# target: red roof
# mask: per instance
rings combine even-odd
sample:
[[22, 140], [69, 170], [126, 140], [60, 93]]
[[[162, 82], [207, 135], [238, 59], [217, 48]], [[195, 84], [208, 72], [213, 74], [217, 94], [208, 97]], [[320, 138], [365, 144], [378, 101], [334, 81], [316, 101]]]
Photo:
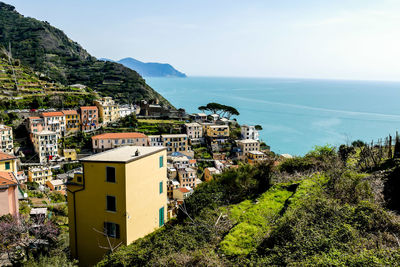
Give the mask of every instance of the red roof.
[[197, 162], [197, 160], [195, 159], [190, 159], [189, 162], [190, 163], [192, 164]]
[[187, 193], [191, 191], [186, 188], [182, 187], [177, 189], [183, 193]]
[[97, 109], [97, 107], [95, 106], [83, 106], [79, 108], [83, 110]]
[[147, 136], [146, 135], [142, 133], [132, 132], [127, 132], [123, 133], [106, 133], [98, 135], [92, 137], [92, 139], [98, 140], [99, 139], [120, 139], [139, 138], [147, 138]]
[[14, 159], [16, 159], [16, 157], [12, 155], [2, 152], [0, 152], [0, 161]]
[[42, 119], [39, 117], [30, 117], [27, 119], [32, 120]]
[[54, 112], [44, 112], [41, 114], [43, 117], [47, 117], [60, 116], [64, 116], [64, 114], [62, 112], [58, 111]]
[[0, 188], [8, 187], [11, 186], [18, 185], [18, 183], [13, 173], [11, 172], [0, 172]]
[[78, 114], [76, 110], [64, 110], [61, 112], [65, 115], [77, 115]]

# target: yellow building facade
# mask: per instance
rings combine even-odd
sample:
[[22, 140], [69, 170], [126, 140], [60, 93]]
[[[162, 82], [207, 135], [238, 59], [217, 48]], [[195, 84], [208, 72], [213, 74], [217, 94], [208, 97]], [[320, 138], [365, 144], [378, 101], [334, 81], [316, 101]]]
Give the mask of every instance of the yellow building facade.
[[107, 124], [114, 121], [118, 120], [120, 117], [119, 109], [119, 105], [115, 103], [115, 101], [110, 97], [104, 97], [99, 100], [95, 100], [94, 103], [97, 107], [99, 111], [99, 115], [102, 120], [102, 123]]
[[16, 176], [17, 171], [17, 167], [16, 162], [17, 158], [16, 157], [3, 152], [0, 152], [0, 171], [3, 172], [13, 172]]
[[110, 246], [126, 245], [154, 231], [165, 223], [167, 216], [167, 188], [166, 149], [162, 147], [124, 146], [81, 159], [83, 170], [83, 174], [75, 174], [74, 178], [67, 183], [67, 192], [70, 230], [70, 247], [72, 256], [78, 259], [81, 266], [90, 266], [101, 260], [106, 253], [110, 251]]
[[229, 137], [229, 126], [225, 125], [209, 125], [211, 126], [206, 126], [206, 130], [207, 136], [211, 137], [212, 138], [225, 137]]
[[35, 182], [39, 184], [45, 185], [47, 181], [51, 181], [52, 179], [52, 172], [50, 168], [48, 167], [40, 166], [36, 166], [34, 167], [30, 167], [28, 170], [28, 178], [29, 182]]
[[75, 110], [64, 110], [62, 111], [65, 116], [66, 128], [67, 133], [70, 132], [76, 132], [80, 130], [80, 117], [77, 111]]

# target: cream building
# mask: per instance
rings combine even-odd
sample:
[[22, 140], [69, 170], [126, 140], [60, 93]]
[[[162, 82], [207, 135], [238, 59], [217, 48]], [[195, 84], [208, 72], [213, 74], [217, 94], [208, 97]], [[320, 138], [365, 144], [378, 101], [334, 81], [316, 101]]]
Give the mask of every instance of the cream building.
[[4, 125], [0, 125], [0, 139], [1, 137], [0, 151], [10, 154], [13, 153], [13, 132], [12, 127], [11, 127]]
[[113, 97], [104, 97], [99, 100], [95, 100], [94, 103], [97, 107], [99, 111], [99, 115], [102, 120], [102, 124], [107, 124], [120, 118], [119, 105], [115, 103], [115, 101], [111, 98]]
[[258, 130], [255, 129], [255, 126], [243, 125], [241, 127], [241, 133], [242, 139], [250, 139], [254, 140], [259, 141], [259, 134]]
[[59, 112], [43, 112], [41, 115], [44, 121], [45, 128], [44, 126], [45, 130], [54, 132], [60, 135], [66, 132], [66, 123], [65, 116], [63, 112], [57, 111]]
[[80, 174], [75, 174], [74, 178], [68, 181], [67, 186], [70, 246], [72, 256], [79, 259], [80, 266], [93, 266], [110, 251], [101, 247], [111, 248], [120, 245], [128, 245], [132, 242], [152, 232], [165, 224], [167, 212], [167, 187], [166, 152], [164, 147], [123, 146], [118, 148], [110, 150], [81, 159], [84, 172]]
[[237, 143], [238, 147], [242, 150], [241, 151], [239, 154], [239, 156], [244, 157], [242, 156], [247, 156], [249, 152], [254, 151], [259, 151], [260, 149], [260, 145], [259, 141], [254, 140], [250, 139], [245, 139], [247, 140], [238, 140]]
[[164, 134], [162, 135], [156, 135], [148, 136], [149, 144], [151, 146], [163, 146], [167, 148], [167, 153], [170, 154], [174, 152], [179, 152], [187, 156], [192, 157], [193, 157], [194, 153], [190, 148], [188, 144], [188, 136], [185, 134]]
[[185, 124], [186, 132], [187, 135], [190, 140], [191, 144], [200, 144], [198, 143], [202, 142], [203, 136], [203, 128], [200, 124], [195, 122], [196, 123], [187, 123]]
[[53, 159], [53, 158], [58, 156], [58, 133], [46, 130], [38, 133], [33, 133], [33, 144], [35, 152], [39, 155], [40, 162], [46, 162]]
[[134, 146], [148, 146], [148, 138], [145, 134], [141, 133], [133, 132], [125, 132], [123, 133], [106, 133], [98, 135], [92, 137], [92, 146], [94, 152], [99, 152], [111, 149], [118, 147], [127, 145]]

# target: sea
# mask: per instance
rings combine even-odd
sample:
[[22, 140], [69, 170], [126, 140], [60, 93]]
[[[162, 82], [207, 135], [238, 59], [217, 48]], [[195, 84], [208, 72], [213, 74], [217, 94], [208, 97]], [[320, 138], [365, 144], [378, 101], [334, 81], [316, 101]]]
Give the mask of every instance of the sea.
[[275, 153], [297, 155], [303, 155], [318, 146], [325, 145], [338, 146], [342, 144], [348, 144], [355, 140], [362, 140], [366, 142], [376, 141], [384, 138], [390, 134], [394, 136], [400, 127], [400, 82], [364, 81], [332, 80], [269, 78], [239, 78], [217, 77], [190, 77], [186, 78], [146, 78], [147, 83], [171, 102], [176, 108], [183, 108], [190, 113], [200, 112], [197, 108], [210, 102], [215, 102], [235, 107], [241, 114], [235, 117], [240, 124], [261, 125], [263, 129], [260, 133], [261, 140], [268, 144]]

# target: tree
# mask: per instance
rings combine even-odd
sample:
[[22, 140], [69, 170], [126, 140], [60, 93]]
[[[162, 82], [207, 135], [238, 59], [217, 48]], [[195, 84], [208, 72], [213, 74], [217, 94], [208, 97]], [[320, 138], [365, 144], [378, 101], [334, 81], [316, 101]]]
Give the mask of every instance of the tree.
[[255, 129], [259, 131], [263, 130], [262, 126], [260, 125], [255, 125]]
[[221, 117], [227, 117], [229, 120], [231, 116], [236, 115], [236, 116], [240, 115], [240, 114], [237, 109], [231, 106], [223, 105], [218, 103], [212, 102], [213, 103], [209, 103], [205, 106], [201, 106], [197, 108], [202, 111], [208, 111], [212, 113], [210, 114], [217, 114]]

